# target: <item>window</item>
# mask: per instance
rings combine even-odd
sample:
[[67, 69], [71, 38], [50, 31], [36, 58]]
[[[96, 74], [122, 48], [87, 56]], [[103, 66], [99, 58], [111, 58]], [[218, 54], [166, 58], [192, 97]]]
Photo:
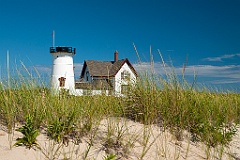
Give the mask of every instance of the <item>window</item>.
[[89, 81], [89, 72], [87, 70], [86, 75], [86, 81]]
[[87, 89], [83, 89], [83, 95], [92, 95], [92, 90]]
[[64, 87], [65, 85], [66, 78], [62, 77], [61, 77], [57, 80], [59, 80], [59, 85], [60, 87]]
[[130, 73], [126, 71], [122, 71], [124, 72], [121, 72], [121, 79], [124, 80], [130, 80]]
[[126, 94], [129, 90], [129, 85], [121, 85], [121, 92], [122, 94]]

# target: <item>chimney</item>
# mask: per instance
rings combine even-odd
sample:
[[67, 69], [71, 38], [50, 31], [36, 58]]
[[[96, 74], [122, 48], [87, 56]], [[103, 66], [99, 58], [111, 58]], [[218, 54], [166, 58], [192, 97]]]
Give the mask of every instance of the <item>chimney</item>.
[[114, 62], [118, 61], [118, 52], [117, 49], [114, 53]]

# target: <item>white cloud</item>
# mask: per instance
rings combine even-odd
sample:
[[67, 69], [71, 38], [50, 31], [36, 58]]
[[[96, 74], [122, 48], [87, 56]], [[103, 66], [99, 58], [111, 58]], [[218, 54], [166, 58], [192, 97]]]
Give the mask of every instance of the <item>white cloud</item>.
[[209, 57], [202, 59], [205, 61], [220, 62], [224, 61], [222, 60], [224, 59], [228, 59], [238, 56], [236, 57], [240, 57], [240, 53], [235, 53], [237, 54], [226, 54], [222, 56], [216, 57]]
[[213, 79], [212, 84], [227, 84], [240, 83], [240, 79], [222, 79], [220, 80], [214, 80]]
[[[194, 65], [190, 66], [186, 66], [184, 73], [185, 76], [194, 76], [195, 73], [197, 77], [202, 78], [210, 78], [214, 80], [210, 83], [220, 84], [235, 83], [240, 83], [240, 65], [228, 65], [222, 66], [204, 65]], [[141, 65], [137, 64], [133, 65], [137, 71], [137, 72], [141, 73], [148, 72], [160, 75], [165, 75], [165, 70], [168, 74], [173, 72], [173, 71], [177, 74], [175, 75], [181, 76], [183, 71], [183, 67], [171, 67], [167, 66], [164, 68], [162, 64], [163, 63], [158, 62], [154, 64], [154, 68], [149, 64], [151, 63], [142, 63]]]
[[196, 71], [197, 75], [201, 76], [216, 77], [221, 77], [236, 78], [240, 78], [240, 74], [238, 74], [240, 71], [240, 65], [230, 65], [222, 66], [204, 65], [197, 65], [193, 66], [190, 66], [186, 68], [185, 74], [187, 74], [187, 75], [191, 74], [193, 69]]
[[40, 73], [51, 74], [52, 66], [48, 65], [37, 65], [30, 67], [32, 68], [38, 72]]

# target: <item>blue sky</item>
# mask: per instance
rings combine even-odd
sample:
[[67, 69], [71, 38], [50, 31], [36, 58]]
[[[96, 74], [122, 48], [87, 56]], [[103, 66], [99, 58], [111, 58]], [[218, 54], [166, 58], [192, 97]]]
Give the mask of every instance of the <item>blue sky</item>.
[[[46, 75], [51, 74], [51, 68], [52, 58], [49, 52], [49, 48], [52, 44], [52, 31], [55, 30], [55, 46], [71, 46], [77, 48], [77, 53], [74, 57], [75, 72], [77, 77], [80, 73], [82, 64], [84, 60], [112, 60], [114, 51], [118, 50], [119, 54], [119, 58], [128, 58], [139, 72], [144, 69], [149, 70], [151, 65], [149, 65], [150, 57], [149, 51], [151, 46], [153, 55], [156, 73], [162, 74], [162, 65], [158, 50], [160, 50], [166, 63], [170, 65], [172, 63], [176, 70], [176, 74], [181, 74], [183, 64], [188, 56], [187, 67], [185, 73], [190, 80], [195, 71], [197, 75], [197, 82], [226, 89], [240, 90], [240, 12], [239, 8], [240, 4], [240, 0], [139, 0], [32, 0], [2, 0], [0, 6], [0, 50], [1, 56], [0, 63], [2, 76], [6, 69], [6, 53], [9, 49], [12, 69], [15, 64], [19, 65], [21, 60], [28, 67], [34, 66], [42, 73]], [[137, 65], [138, 61], [136, 53], [132, 44], [136, 45], [143, 65]]]

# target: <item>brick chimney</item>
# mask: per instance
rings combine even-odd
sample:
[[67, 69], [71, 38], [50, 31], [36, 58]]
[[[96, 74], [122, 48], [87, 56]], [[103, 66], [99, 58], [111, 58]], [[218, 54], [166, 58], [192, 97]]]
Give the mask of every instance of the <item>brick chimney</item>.
[[114, 62], [118, 61], [118, 52], [117, 49], [114, 53]]

